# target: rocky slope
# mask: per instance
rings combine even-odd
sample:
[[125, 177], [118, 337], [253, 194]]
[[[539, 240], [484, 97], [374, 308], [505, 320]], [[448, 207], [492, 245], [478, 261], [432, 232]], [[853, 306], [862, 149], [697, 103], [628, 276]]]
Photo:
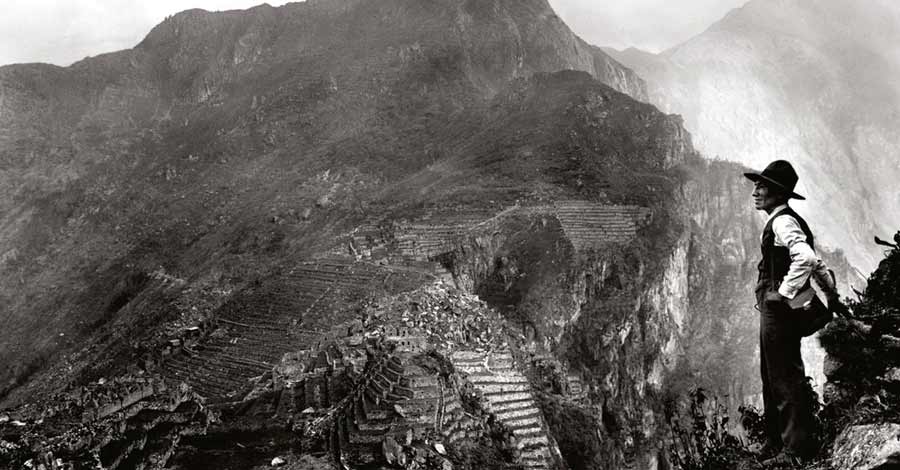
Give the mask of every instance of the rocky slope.
[[[572, 35], [542, 0], [481, 2], [378, 0], [334, 0], [222, 13], [184, 12], [159, 25], [137, 48], [86, 60], [65, 69], [35, 64], [0, 68], [4, 209], [0, 317], [8, 326], [0, 335], [4, 407], [35, 436], [80, 436], [67, 430], [41, 428], [41, 406], [116, 377], [158, 381], [199, 395], [221, 420], [173, 440], [161, 432], [152, 453], [143, 451], [151, 438], [133, 432], [110, 452], [118, 469], [138, 466], [190, 468], [209, 460], [244, 468], [271, 462], [270, 452], [286, 452], [291, 465], [388, 464], [468, 468], [514, 463], [532, 468], [654, 468], [665, 463], [666, 405], [697, 382], [737, 397], [755, 395], [752, 291], [760, 218], [750, 210], [739, 165], [705, 162], [696, 153], [680, 119], [643, 102], [643, 83], [629, 71]], [[40, 457], [44, 449], [13, 433], [5, 463]], [[84, 445], [74, 459], [103, 452], [103, 446]]]
[[900, 443], [897, 438], [898, 420], [897, 405], [900, 400], [900, 363], [896, 360], [900, 345], [900, 305], [897, 294], [900, 283], [900, 232], [896, 233], [885, 257], [869, 278], [868, 288], [853, 305], [853, 315], [832, 324], [823, 332], [822, 340], [828, 352], [825, 371], [828, 377], [825, 398], [826, 407], [823, 413], [831, 439], [830, 450], [832, 468], [859, 470], [894, 468], [900, 463]]
[[[193, 280], [202, 284], [190, 305], [216, 306], [227, 292], [267, 270], [287, 253], [300, 256], [322, 248], [315, 240], [329, 239], [321, 229], [338, 231], [344, 217], [366, 211], [365, 204], [402, 179], [448, 157], [470, 127], [462, 117], [512, 79], [535, 72], [568, 69], [585, 70], [619, 90], [643, 97], [643, 83], [632, 73], [578, 40], [543, 2], [396, 2], [325, 1], [214, 14], [202, 11], [186, 11], [157, 26], [136, 48], [88, 59], [67, 68], [36, 64], [0, 68], [0, 187], [2, 191], [0, 316], [7, 325], [0, 341], [4, 383], [41, 366], [41, 356], [76, 345], [142, 292], [158, 291], [160, 279]], [[169, 316], [185, 313], [159, 304], [149, 308]]]
[[785, 158], [795, 163], [801, 176], [800, 190], [810, 201], [802, 205], [819, 228], [817, 233], [824, 244], [845, 249], [851, 262], [862, 272], [871, 272], [879, 255], [868, 241], [873, 233], [888, 233], [900, 223], [900, 200], [895, 187], [900, 171], [893, 156], [900, 148], [896, 133], [900, 103], [900, 88], [894, 78], [900, 70], [900, 58], [896, 46], [900, 37], [900, 10], [894, 2], [876, 1], [861, 3], [848, 1], [814, 2], [779, 0], [755, 0], [733, 11], [699, 36], [657, 55], [637, 50], [607, 51], [647, 79], [651, 101], [665, 111], [682, 114], [700, 152], [761, 170], [772, 159]]

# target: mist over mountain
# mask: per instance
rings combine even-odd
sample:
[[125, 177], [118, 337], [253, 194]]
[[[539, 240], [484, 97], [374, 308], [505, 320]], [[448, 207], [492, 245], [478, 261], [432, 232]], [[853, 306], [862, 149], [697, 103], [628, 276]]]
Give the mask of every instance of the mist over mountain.
[[900, 70], [900, 8], [895, 2], [874, 0], [862, 2], [843, 1], [813, 2], [786, 0], [754, 0], [733, 11], [697, 37], [657, 55], [635, 50], [608, 51], [647, 80], [652, 102], [665, 111], [682, 114], [699, 150], [708, 156], [731, 160], [760, 170], [774, 158], [788, 159], [797, 166], [801, 179], [798, 191], [810, 201], [796, 205], [814, 221], [817, 236], [824, 244], [845, 250], [853, 265], [868, 273], [881, 255], [869, 242], [873, 235], [892, 233], [900, 222], [900, 168], [897, 157], [900, 147], [896, 130], [900, 124], [900, 83], [896, 79]]
[[[274, 464], [273, 452], [293, 469], [399, 465], [406, 468], [659, 468], [668, 465], [667, 424], [692, 386], [727, 395], [732, 406], [759, 396], [752, 287], [756, 280], [759, 220], [746, 198], [740, 164], [703, 160], [680, 119], [648, 104], [646, 85], [634, 72], [572, 34], [544, 0], [312, 0], [302, 3], [219, 13], [189, 10], [158, 24], [136, 48], [84, 60], [66, 68], [33, 64], [0, 67], [0, 361], [0, 465], [19, 466], [36, 459], [118, 468], [249, 468]], [[844, 280], [850, 268], [839, 253], [823, 251]]]

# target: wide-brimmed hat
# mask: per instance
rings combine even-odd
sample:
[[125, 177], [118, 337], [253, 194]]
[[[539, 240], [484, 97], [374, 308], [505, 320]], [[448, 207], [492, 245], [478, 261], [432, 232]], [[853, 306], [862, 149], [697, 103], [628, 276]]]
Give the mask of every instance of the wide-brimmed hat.
[[806, 198], [794, 192], [794, 189], [798, 180], [797, 174], [789, 162], [782, 160], [776, 160], [769, 164], [761, 173], [749, 172], [743, 175], [754, 182], [762, 180], [788, 193], [790, 198], [804, 200]]

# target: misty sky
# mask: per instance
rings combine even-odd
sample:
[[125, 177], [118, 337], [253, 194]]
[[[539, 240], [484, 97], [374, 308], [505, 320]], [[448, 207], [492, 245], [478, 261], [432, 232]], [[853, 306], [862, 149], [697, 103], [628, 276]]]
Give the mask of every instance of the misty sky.
[[548, 0], [555, 10], [574, 32], [591, 44], [622, 49], [633, 46], [653, 52], [658, 52], [681, 43], [698, 34], [723, 17], [729, 11], [745, 4], [748, 0], [623, 0], [616, 1], [599, 0]]
[[[0, 65], [23, 62], [47, 62], [65, 66], [85, 57], [133, 47], [157, 24], [167, 16], [192, 7], [213, 10], [244, 8], [259, 4], [261, 0], [0, 0]], [[675, 45], [701, 32], [731, 9], [742, 4], [747, 0], [630, 0], [618, 1], [590, 0], [550, 0], [551, 4], [572, 29], [590, 43], [619, 48], [634, 46], [656, 52]], [[284, 0], [269, 0], [269, 5], [278, 6], [288, 2]]]

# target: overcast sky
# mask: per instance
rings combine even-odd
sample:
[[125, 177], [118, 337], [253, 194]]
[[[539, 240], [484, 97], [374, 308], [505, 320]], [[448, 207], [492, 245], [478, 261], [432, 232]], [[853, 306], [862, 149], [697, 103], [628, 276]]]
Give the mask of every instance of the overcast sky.
[[[23, 62], [47, 62], [65, 66], [84, 57], [133, 47], [157, 24], [167, 16], [189, 8], [203, 8], [209, 10], [222, 10], [252, 7], [263, 0], [0, 0], [0, 65]], [[634, 46], [656, 52], [675, 45], [702, 31], [729, 11], [747, 0], [624, 0], [618, 1], [596, 0], [550, 0], [551, 4], [572, 29], [590, 43], [619, 48]], [[284, 0], [270, 0], [269, 5], [278, 6], [288, 2]]]

